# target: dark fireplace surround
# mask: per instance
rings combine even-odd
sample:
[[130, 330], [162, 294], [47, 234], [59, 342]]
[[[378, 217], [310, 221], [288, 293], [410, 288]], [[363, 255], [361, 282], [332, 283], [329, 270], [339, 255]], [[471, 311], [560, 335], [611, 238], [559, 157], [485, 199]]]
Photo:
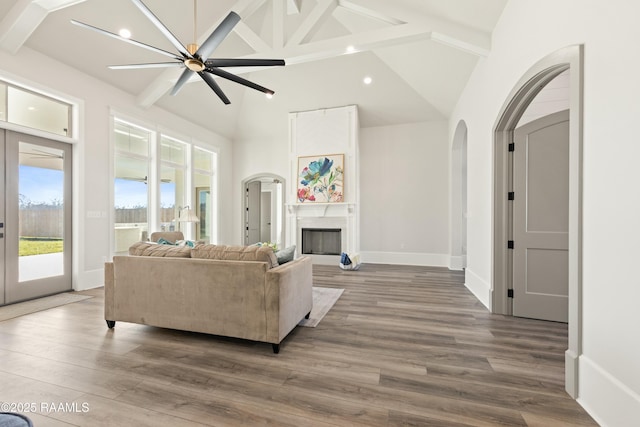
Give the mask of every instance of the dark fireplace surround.
[[317, 255], [340, 255], [342, 246], [342, 230], [339, 228], [315, 228], [302, 228], [302, 254]]

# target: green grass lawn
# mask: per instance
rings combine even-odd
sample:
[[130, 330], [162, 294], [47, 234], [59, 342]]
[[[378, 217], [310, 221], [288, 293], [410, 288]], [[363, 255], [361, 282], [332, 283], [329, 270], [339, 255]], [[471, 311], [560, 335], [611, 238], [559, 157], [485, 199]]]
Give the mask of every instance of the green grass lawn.
[[58, 253], [63, 251], [63, 239], [51, 239], [28, 237], [21, 237], [19, 243], [19, 256], [39, 255], [40, 254]]

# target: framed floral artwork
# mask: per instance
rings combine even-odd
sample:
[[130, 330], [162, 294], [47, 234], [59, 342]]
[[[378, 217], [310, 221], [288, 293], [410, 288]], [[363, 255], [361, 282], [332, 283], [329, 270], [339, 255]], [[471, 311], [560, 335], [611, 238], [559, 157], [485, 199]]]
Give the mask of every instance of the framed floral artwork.
[[344, 202], [344, 154], [334, 154], [330, 155], [323, 155], [298, 157], [298, 170], [297, 199], [299, 203], [333, 203]]

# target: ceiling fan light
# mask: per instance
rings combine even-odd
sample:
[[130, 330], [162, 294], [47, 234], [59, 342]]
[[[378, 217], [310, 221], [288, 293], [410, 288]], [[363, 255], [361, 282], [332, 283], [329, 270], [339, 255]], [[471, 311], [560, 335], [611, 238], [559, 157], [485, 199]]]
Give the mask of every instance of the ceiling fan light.
[[266, 94], [266, 98], [268, 99], [272, 99], [274, 95], [274, 93], [271, 93], [267, 92]]
[[185, 66], [192, 71], [196, 72], [200, 72], [202, 71], [206, 68], [202, 61], [195, 59], [188, 59], [184, 61]]

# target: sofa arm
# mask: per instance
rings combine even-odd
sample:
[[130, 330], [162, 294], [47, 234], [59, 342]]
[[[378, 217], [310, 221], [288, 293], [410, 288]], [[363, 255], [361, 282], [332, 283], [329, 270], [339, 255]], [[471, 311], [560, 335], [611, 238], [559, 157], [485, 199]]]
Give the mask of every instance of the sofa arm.
[[279, 343], [311, 310], [313, 304], [312, 289], [312, 261], [310, 257], [302, 257], [269, 270], [265, 274], [265, 289], [268, 342]]
[[113, 262], [106, 262], [104, 268], [104, 285], [105, 289], [104, 312], [105, 320], [114, 320], [114, 291], [114, 266]]

